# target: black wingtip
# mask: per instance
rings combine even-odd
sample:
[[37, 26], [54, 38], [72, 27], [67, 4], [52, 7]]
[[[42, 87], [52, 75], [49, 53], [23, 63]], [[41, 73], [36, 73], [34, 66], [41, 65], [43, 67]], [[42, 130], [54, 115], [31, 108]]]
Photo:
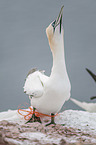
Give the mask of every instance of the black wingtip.
[[89, 97], [91, 98], [89, 99], [93, 100], [96, 99], [96, 96]]
[[87, 71], [91, 76], [94, 80], [96, 83], [96, 75], [91, 71], [87, 68], [86, 69]]
[[88, 71], [88, 68], [85, 69]]
[[86, 70], [89, 74], [92, 73], [87, 67]]

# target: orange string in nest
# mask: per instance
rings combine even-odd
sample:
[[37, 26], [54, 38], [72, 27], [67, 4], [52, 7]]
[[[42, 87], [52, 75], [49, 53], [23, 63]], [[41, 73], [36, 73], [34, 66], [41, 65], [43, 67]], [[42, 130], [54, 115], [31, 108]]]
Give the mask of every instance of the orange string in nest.
[[[38, 111], [33, 111], [33, 108], [31, 107], [29, 107], [29, 110], [18, 109], [18, 113], [23, 116], [24, 116], [25, 121], [26, 120], [28, 120], [33, 116], [31, 115], [35, 114], [35, 116], [40, 117], [41, 116], [54, 117], [58, 115], [58, 113], [54, 115], [49, 115], [37, 112]], [[22, 113], [21, 112], [27, 113], [26, 114], [26, 115]]]

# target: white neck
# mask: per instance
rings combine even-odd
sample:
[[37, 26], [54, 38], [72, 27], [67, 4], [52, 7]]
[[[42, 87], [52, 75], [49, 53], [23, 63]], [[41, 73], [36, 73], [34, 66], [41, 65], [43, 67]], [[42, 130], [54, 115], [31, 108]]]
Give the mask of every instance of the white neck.
[[51, 46], [52, 50], [51, 48], [52, 52], [53, 58], [53, 65], [52, 69], [51, 76], [54, 74], [57, 74], [58, 76], [58, 74], [62, 76], [63, 74], [63, 77], [66, 73], [67, 75], [66, 68], [65, 60], [64, 53], [64, 43], [63, 38], [60, 40], [59, 40], [58, 44], [54, 45], [56, 46]]

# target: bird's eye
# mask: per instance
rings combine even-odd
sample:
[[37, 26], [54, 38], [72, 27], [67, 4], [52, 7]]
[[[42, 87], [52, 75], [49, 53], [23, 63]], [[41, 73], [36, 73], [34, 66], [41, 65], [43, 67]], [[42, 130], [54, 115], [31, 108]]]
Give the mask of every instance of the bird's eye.
[[52, 24], [53, 27], [55, 27], [55, 25], [56, 19]]
[[52, 24], [54, 31], [55, 33], [55, 27], [56, 19]]

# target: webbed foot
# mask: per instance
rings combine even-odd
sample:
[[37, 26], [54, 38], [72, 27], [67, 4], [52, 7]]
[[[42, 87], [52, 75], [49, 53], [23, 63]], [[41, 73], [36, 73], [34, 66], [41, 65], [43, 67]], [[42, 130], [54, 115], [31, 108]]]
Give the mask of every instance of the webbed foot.
[[26, 123], [26, 124], [29, 123], [37, 122], [42, 123], [40, 117], [35, 116], [34, 118], [32, 114], [32, 116]]
[[54, 123], [50, 122], [51, 123], [44, 125], [47, 126], [52, 125], [50, 124], [56, 125], [55, 121]]
[[[40, 117], [37, 117], [35, 114], [35, 113], [32, 115], [32, 117], [24, 124], [36, 122], [42, 123]], [[35, 112], [35, 107], [34, 109], [33, 107], [33, 112]]]
[[50, 123], [45, 125], [46, 126], [52, 125], [50, 124], [56, 125], [56, 123], [54, 121], [54, 115], [55, 114], [51, 113], [51, 122]]

